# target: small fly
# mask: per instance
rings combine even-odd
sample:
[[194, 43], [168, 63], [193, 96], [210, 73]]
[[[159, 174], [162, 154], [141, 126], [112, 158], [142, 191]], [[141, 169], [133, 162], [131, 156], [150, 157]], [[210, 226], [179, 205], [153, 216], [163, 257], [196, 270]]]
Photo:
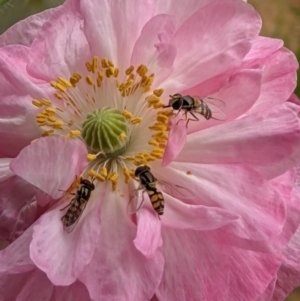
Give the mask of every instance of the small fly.
[[[226, 114], [222, 111], [225, 107], [225, 103], [221, 100], [209, 97], [203, 98], [204, 99], [197, 97], [193, 97], [189, 95], [182, 95], [178, 93], [170, 96], [169, 104], [163, 108], [172, 107], [173, 110], [178, 111], [177, 115], [183, 110], [185, 118], [180, 120], [187, 120], [186, 127], [188, 126], [189, 121], [199, 121], [199, 118], [194, 114], [196, 113], [201, 114], [206, 120], [213, 119], [222, 121], [226, 120]], [[189, 112], [194, 118], [186, 118]]]

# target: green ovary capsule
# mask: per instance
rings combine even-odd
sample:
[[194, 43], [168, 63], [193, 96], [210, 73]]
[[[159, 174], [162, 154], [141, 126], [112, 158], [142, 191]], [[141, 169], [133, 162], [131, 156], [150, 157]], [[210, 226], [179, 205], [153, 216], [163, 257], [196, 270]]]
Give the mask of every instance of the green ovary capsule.
[[109, 157], [113, 157], [122, 154], [125, 150], [128, 139], [127, 134], [128, 130], [128, 126], [125, 118], [119, 110], [117, 109], [106, 107], [96, 110], [92, 113], [88, 114], [86, 119], [82, 125], [82, 130], [81, 134], [87, 145], [93, 152], [97, 153], [101, 152], [105, 155]]

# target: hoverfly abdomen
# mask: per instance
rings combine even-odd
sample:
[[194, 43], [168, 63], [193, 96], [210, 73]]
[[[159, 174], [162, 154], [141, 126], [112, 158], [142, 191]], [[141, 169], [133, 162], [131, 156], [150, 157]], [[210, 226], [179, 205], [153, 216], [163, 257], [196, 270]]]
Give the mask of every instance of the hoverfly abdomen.
[[68, 232], [71, 232], [75, 227], [78, 222], [80, 217], [86, 206], [88, 201], [89, 201], [91, 194], [91, 193], [95, 188], [94, 184], [91, 181], [87, 179], [82, 179], [80, 182], [80, 186], [76, 193], [75, 197], [71, 200], [69, 207], [66, 213], [61, 219], [62, 220], [64, 229]]

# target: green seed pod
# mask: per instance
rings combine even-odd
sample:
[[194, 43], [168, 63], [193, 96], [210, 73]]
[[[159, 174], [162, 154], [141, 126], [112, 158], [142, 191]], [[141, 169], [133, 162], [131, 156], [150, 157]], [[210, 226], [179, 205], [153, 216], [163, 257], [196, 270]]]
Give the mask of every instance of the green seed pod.
[[125, 148], [128, 140], [127, 138], [128, 126], [125, 118], [119, 110], [117, 109], [106, 107], [96, 110], [92, 113], [88, 114], [86, 119], [82, 125], [82, 130], [81, 134], [87, 145], [91, 150], [97, 153], [102, 152], [109, 157], [113, 157], [119, 155]]

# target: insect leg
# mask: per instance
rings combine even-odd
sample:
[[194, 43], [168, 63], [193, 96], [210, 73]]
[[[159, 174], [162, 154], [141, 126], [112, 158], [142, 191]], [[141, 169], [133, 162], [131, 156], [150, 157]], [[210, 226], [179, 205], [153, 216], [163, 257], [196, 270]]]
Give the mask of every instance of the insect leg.
[[196, 116], [191, 112], [190, 113], [195, 119], [190, 118], [187, 120], [186, 127], [188, 127], [188, 124], [190, 120], [193, 121], [199, 121], [199, 118]]

